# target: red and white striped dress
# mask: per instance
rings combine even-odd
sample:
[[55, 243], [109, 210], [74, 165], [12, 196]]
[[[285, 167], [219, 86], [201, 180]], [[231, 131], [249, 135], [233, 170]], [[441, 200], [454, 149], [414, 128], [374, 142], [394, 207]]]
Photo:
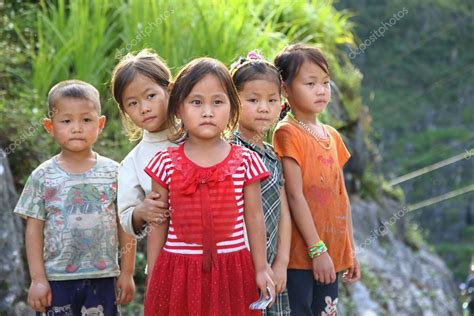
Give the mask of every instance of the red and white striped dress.
[[270, 175], [257, 153], [233, 144], [228, 155], [222, 162], [210, 167], [200, 167], [186, 157], [184, 153], [184, 143], [177, 147], [172, 147], [157, 153], [144, 170], [152, 179], [168, 190], [170, 210], [171, 215], [167, 240], [157, 260], [148, 286], [144, 315], [259, 315], [249, 310], [248, 305], [259, 298], [255, 280], [255, 273], [249, 251], [245, 244], [244, 227], [244, 186], [258, 180], [264, 179]]

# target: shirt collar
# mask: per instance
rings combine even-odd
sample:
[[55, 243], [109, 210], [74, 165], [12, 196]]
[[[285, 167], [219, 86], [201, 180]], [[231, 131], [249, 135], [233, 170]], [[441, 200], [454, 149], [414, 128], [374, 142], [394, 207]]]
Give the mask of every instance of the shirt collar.
[[241, 142], [252, 149], [252, 150], [257, 152], [260, 156], [264, 156], [265, 155], [269, 158], [273, 160], [278, 160], [277, 156], [276, 155], [273, 150], [273, 147], [269, 144], [265, 142], [263, 142], [264, 149], [263, 147], [263, 149], [260, 147], [249, 141], [243, 137], [239, 131], [234, 131], [234, 136]]
[[143, 137], [142, 140], [149, 143], [154, 143], [166, 141], [168, 140], [168, 135], [169, 137], [170, 131], [167, 129], [162, 131], [156, 132], [149, 132], [145, 130], [144, 131]]

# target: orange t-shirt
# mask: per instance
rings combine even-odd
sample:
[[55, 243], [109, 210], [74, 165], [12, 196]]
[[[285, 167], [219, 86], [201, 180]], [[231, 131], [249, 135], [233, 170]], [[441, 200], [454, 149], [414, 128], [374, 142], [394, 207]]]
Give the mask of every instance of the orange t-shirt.
[[[273, 138], [274, 149], [280, 157], [288, 157], [294, 159], [301, 169], [303, 186], [303, 193], [312, 215], [314, 224], [321, 239], [326, 244], [329, 254], [333, 261], [336, 273], [353, 265], [352, 255], [351, 240], [348, 227], [349, 223], [349, 202], [341, 170], [350, 157], [350, 154], [345, 146], [341, 137], [335, 129], [328, 125], [324, 125], [329, 134], [330, 149], [324, 148], [315, 138], [296, 123], [287, 117], [277, 125]], [[312, 269], [312, 262], [307, 252], [308, 248], [293, 219], [292, 220], [292, 235], [290, 257], [288, 268], [295, 269]]]

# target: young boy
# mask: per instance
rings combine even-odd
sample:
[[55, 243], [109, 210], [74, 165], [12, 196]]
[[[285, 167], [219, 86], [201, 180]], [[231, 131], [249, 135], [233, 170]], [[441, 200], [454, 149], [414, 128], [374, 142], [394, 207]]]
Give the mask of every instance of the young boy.
[[[31, 281], [28, 297], [28, 303], [36, 312], [47, 312], [47, 315], [83, 315], [93, 311], [101, 315], [118, 315], [119, 305], [129, 303], [134, 295], [135, 287], [133, 279], [134, 261], [133, 237], [124, 233], [117, 220], [116, 205], [117, 174], [118, 164], [114, 161], [96, 154], [92, 148], [104, 126], [106, 119], [101, 113], [99, 92], [90, 84], [76, 80], [59, 82], [48, 93], [49, 117], [44, 119], [44, 127], [61, 147], [61, 152], [43, 163], [33, 171], [27, 182], [14, 212], [26, 218], [26, 249]], [[118, 244], [122, 249], [120, 259], [121, 271], [118, 264]]]

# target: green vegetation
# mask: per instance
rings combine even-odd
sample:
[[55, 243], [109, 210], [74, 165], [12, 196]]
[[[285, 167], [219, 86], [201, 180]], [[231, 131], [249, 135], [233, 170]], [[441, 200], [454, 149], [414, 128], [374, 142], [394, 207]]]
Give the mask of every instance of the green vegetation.
[[[358, 37], [352, 50], [358, 47], [394, 15], [406, 9], [405, 14], [392, 26], [386, 30], [383, 37], [379, 37], [361, 53], [355, 56], [354, 60], [364, 73], [362, 92], [364, 103], [368, 104], [374, 117], [373, 128], [380, 136], [378, 141], [383, 147], [383, 153], [386, 158], [382, 165], [384, 171], [399, 175], [458, 153], [474, 144], [474, 114], [467, 109], [471, 106], [474, 81], [474, 58], [472, 54], [474, 38], [472, 19], [474, 12], [474, 6], [471, 2], [428, 0], [412, 2], [404, 0], [356, 2], [347, 0], [337, 3], [337, 7], [346, 8], [357, 12], [353, 20]], [[442, 151], [439, 147], [434, 144], [444, 146]], [[420, 153], [425, 156], [419, 159]]]
[[[359, 90], [361, 76], [341, 51], [342, 45], [354, 43], [349, 15], [343, 11], [335, 11], [330, 1], [322, 3], [309, 3], [303, 0], [293, 1], [291, 6], [287, 2], [261, 1], [250, 1], [245, 4], [240, 1], [187, 1], [179, 2], [167, 0], [149, 2], [118, 0], [96, 1], [83, 0], [71, 1], [60, 0], [56, 2], [42, 1], [38, 4], [23, 3], [15, 4], [6, 4], [4, 21], [6, 37], [5, 45], [15, 46], [9, 56], [8, 50], [2, 65], [7, 68], [6, 76], [13, 79], [7, 82], [0, 107], [0, 112], [7, 120], [1, 124], [2, 137], [0, 144], [4, 148], [17, 141], [16, 153], [31, 151], [29, 159], [12, 154], [13, 173], [23, 182], [26, 176], [36, 165], [57, 150], [41, 128], [27, 140], [18, 141], [29, 122], [33, 120], [39, 122], [46, 112], [46, 93], [52, 85], [61, 80], [75, 78], [87, 81], [95, 85], [101, 93], [108, 122], [96, 148], [99, 152], [119, 161], [131, 147], [124, 135], [115, 105], [111, 101], [108, 87], [112, 68], [119, 58], [130, 51], [137, 51], [145, 47], [152, 47], [165, 59], [173, 72], [193, 58], [201, 56], [215, 57], [228, 64], [251, 49], [258, 49], [270, 59], [288, 43], [302, 41], [315, 44], [325, 50], [330, 60], [334, 79], [339, 86], [345, 109], [352, 120], [357, 120], [360, 104]], [[10, 110], [5, 104], [17, 103], [22, 112]], [[348, 122], [334, 122], [327, 114], [325, 119], [342, 128]], [[31, 144], [43, 144], [40, 150], [35, 150]], [[315, 24], [314, 16], [320, 17]], [[21, 56], [11, 59], [13, 54]]]
[[417, 251], [421, 249], [422, 247], [426, 247], [427, 246], [423, 235], [419, 228], [420, 228], [417, 224], [411, 223], [410, 222], [407, 226], [405, 234], [405, 243], [413, 249], [411, 250]]
[[450, 269], [458, 280], [463, 281], [465, 280], [468, 274], [471, 263], [472, 257], [472, 253], [474, 253], [474, 248], [471, 238], [470, 242], [458, 243], [460, 242], [453, 243], [447, 242], [441, 243], [435, 246], [435, 250], [445, 259]]

